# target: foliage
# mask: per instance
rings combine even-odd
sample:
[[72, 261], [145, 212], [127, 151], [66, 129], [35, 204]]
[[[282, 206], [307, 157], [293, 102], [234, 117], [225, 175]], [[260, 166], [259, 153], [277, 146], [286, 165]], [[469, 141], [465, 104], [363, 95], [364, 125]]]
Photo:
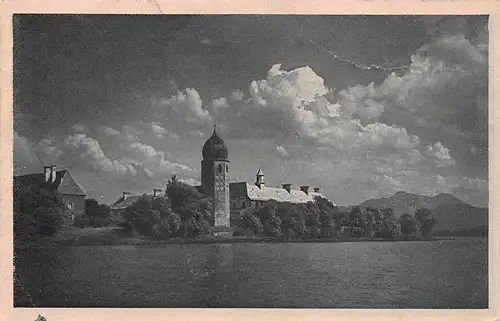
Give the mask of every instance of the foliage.
[[342, 224], [342, 216], [339, 211], [337, 207], [333, 205], [333, 203], [326, 199], [321, 197], [316, 196], [314, 200], [315, 200], [314, 205], [317, 208], [319, 216], [318, 216], [320, 232], [320, 237], [325, 237], [330, 238], [336, 236], [340, 230], [336, 228], [340, 228]]
[[166, 231], [167, 222], [166, 221], [172, 212], [168, 203], [165, 199], [158, 200], [148, 195], [142, 195], [139, 199], [130, 206], [126, 208], [125, 212], [123, 215], [124, 219], [129, 222], [135, 231], [140, 234], [145, 236], [159, 238], [162, 236], [169, 236], [164, 234]]
[[61, 194], [56, 191], [52, 191], [41, 188], [35, 185], [28, 186], [24, 186], [15, 183], [13, 192], [14, 226], [14, 236], [19, 239], [36, 235], [51, 235], [55, 233], [62, 224], [69, 220], [70, 213], [65, 204]]
[[315, 201], [306, 204], [278, 203], [273, 200], [261, 203], [253, 212], [245, 212], [242, 216], [239, 223], [241, 230], [239, 233], [249, 235], [262, 235], [270, 237], [274, 237], [283, 236], [287, 238], [310, 238], [335, 237], [337, 233], [335, 221], [339, 222], [338, 226], [341, 226], [342, 217], [337, 208], [327, 199], [316, 197]]
[[[371, 217], [372, 223], [372, 227], [373, 235], [378, 235], [383, 234], [384, 224], [383, 226], [384, 216], [380, 209], [371, 207], [367, 207], [365, 210]], [[392, 215], [392, 210], [391, 213]]]
[[174, 175], [169, 181], [167, 185], [166, 195], [170, 201], [171, 207], [174, 212], [181, 216], [181, 219], [186, 222], [192, 219], [196, 222], [200, 222], [202, 220], [206, 220], [209, 224], [213, 224], [214, 219], [212, 216], [212, 202], [195, 188], [185, 183], [178, 181]]
[[258, 211], [258, 217], [262, 223], [263, 231], [264, 236], [280, 236], [282, 233], [281, 227], [282, 223], [279, 217], [276, 216], [278, 210], [278, 206], [276, 201], [270, 200], [272, 201], [265, 202], [262, 207]]
[[351, 236], [371, 236], [373, 233], [373, 224], [374, 219], [372, 214], [365, 211], [365, 209], [359, 206], [354, 206], [349, 214], [349, 218], [347, 226], [350, 228]]
[[381, 210], [383, 218], [385, 219], [394, 220], [396, 219], [395, 215], [392, 208], [382, 208]]
[[278, 210], [280, 218], [282, 222], [282, 230], [285, 237], [290, 238], [298, 238], [306, 236], [306, 232], [305, 217], [307, 212], [307, 208], [302, 204], [283, 203], [278, 205]]
[[420, 227], [414, 216], [410, 214], [406, 213], [401, 215], [400, 219], [401, 229], [401, 234], [404, 235], [412, 235], [418, 231]]
[[211, 234], [211, 224], [213, 224], [213, 219], [211, 214], [212, 202], [206, 198], [193, 187], [180, 181], [174, 176], [168, 182], [166, 192], [167, 197], [163, 196], [153, 197], [145, 194], [138, 199], [135, 203], [127, 207], [123, 216], [126, 222], [122, 223], [123, 227], [136, 232], [147, 237], [162, 239], [173, 237], [196, 237]]
[[247, 212], [241, 216], [241, 224], [243, 229], [243, 233], [246, 235], [257, 235], [262, 233], [263, 231], [263, 226], [260, 220], [257, 216], [250, 212]]
[[[305, 204], [285, 203], [279, 203], [274, 200], [263, 202], [243, 212], [238, 222], [238, 229], [233, 235], [260, 235], [268, 237], [303, 238], [334, 238], [343, 235], [348, 235], [352, 237], [361, 237], [398, 238], [402, 234], [407, 235], [412, 234], [418, 229], [424, 227], [427, 235], [435, 222], [431, 215], [426, 212], [420, 212], [414, 217], [408, 214], [404, 215], [398, 220], [391, 208], [353, 207], [350, 212], [343, 213], [330, 201], [321, 197], [315, 197], [314, 201]], [[211, 234], [211, 227], [215, 221], [212, 215], [212, 202], [195, 188], [179, 181], [174, 175], [167, 183], [166, 192], [166, 197], [152, 197], [145, 195], [127, 209], [125, 215], [127, 229], [149, 237], [162, 238], [177, 236], [182, 237], [196, 237], [202, 235]]]
[[420, 208], [415, 211], [415, 217], [418, 222], [419, 222], [420, 226], [420, 232], [421, 230], [423, 236], [428, 238], [431, 234], [432, 228], [437, 224], [437, 220], [432, 216], [432, 213], [430, 209], [426, 208]]
[[76, 224], [82, 224], [87, 226], [98, 227], [107, 226], [110, 222], [110, 216], [111, 212], [109, 206], [103, 204], [99, 204], [97, 200], [91, 198], [85, 200], [85, 211], [84, 218], [77, 220]]
[[381, 224], [383, 226], [375, 236], [377, 237], [384, 238], [391, 238], [393, 239], [399, 237], [401, 234], [401, 229], [398, 221], [394, 219], [390, 218], [384, 218], [384, 219]]

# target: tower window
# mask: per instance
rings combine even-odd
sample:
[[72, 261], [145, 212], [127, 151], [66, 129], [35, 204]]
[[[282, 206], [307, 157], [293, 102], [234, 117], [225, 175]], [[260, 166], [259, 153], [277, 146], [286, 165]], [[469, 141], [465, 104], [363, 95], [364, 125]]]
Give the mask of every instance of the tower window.
[[222, 166], [220, 163], [218, 166], [218, 171], [220, 174], [223, 170]]
[[228, 172], [228, 165], [226, 165], [226, 172]]

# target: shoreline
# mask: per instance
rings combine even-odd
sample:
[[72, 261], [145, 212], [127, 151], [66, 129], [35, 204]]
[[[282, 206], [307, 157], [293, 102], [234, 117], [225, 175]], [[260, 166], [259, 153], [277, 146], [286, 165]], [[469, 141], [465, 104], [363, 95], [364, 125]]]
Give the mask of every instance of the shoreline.
[[404, 242], [427, 241], [433, 241], [454, 240], [462, 238], [470, 238], [468, 237], [434, 237], [425, 239], [421, 238], [404, 237], [396, 239], [370, 238], [329, 238], [307, 239], [290, 239], [276, 238], [254, 237], [219, 237], [209, 236], [211, 237], [189, 238], [176, 238], [161, 240], [157, 240], [138, 237], [96, 239], [92, 238], [60, 239], [30, 240], [14, 246], [15, 249], [44, 248], [69, 247], [86, 246], [117, 246], [122, 245], [145, 246], [160, 246], [170, 244], [223, 244], [246, 243], [262, 244], [285, 243], [345, 243], [368, 242]]

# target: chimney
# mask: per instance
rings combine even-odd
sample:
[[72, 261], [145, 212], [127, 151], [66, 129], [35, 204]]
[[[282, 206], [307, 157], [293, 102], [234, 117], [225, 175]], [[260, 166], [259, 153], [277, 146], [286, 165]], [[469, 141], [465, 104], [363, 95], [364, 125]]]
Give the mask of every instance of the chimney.
[[300, 190], [306, 194], [308, 195], [309, 186], [300, 186]]
[[319, 193], [320, 192], [320, 188], [316, 187], [315, 186], [314, 191], [315, 193]]
[[49, 183], [51, 175], [51, 167], [49, 166], [44, 166], [44, 173], [45, 179], [45, 183]]
[[161, 195], [162, 190], [160, 189], [153, 189], [153, 196], [156, 197]]
[[283, 189], [287, 190], [288, 193], [290, 193], [291, 188], [291, 184], [282, 184]]
[[51, 178], [52, 183], [54, 183], [56, 179], [56, 167], [55, 165], [51, 165], [50, 167], [51, 175], [50, 174]]
[[130, 192], [123, 192], [123, 200], [125, 200], [130, 194]]

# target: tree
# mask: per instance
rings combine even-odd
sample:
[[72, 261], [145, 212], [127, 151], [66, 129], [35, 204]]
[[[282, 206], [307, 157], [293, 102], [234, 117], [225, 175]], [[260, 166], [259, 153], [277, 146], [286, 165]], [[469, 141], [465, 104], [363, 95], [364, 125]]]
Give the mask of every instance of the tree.
[[397, 238], [401, 235], [401, 231], [400, 226], [397, 220], [389, 218], [387, 218], [383, 220], [382, 225], [383, 226], [381, 231], [378, 236], [380, 237], [387, 238]]
[[419, 229], [419, 225], [414, 216], [410, 214], [406, 213], [401, 215], [400, 219], [401, 229], [401, 234], [404, 235], [411, 235], [418, 231]]
[[110, 209], [107, 205], [103, 204], [99, 204], [97, 200], [91, 198], [85, 200], [85, 214], [87, 221], [90, 226], [97, 227], [106, 226], [110, 221], [110, 213], [111, 213]]
[[382, 208], [381, 213], [382, 211], [383, 218], [386, 219], [395, 220], [395, 215], [392, 208]]
[[292, 208], [291, 216], [298, 222], [294, 226], [294, 230], [295, 234], [299, 237], [302, 237], [307, 235], [306, 225], [305, 224], [307, 215], [309, 211], [308, 212], [307, 205], [305, 204], [295, 204]]
[[366, 235], [368, 227], [366, 215], [364, 209], [359, 206], [354, 206], [349, 214], [349, 218], [348, 225], [350, 228], [351, 232], [351, 236], [362, 236]]
[[159, 235], [159, 231], [158, 226], [160, 225], [161, 217], [158, 208], [154, 208], [153, 205], [152, 198], [147, 195], [142, 195], [138, 200], [128, 207], [127, 207], [123, 216], [133, 227], [136, 232], [142, 235], [149, 237], [156, 237]]
[[174, 174], [167, 184], [166, 194], [170, 202], [171, 208], [174, 213], [178, 214], [181, 220], [181, 231], [184, 236], [195, 237], [202, 235], [207, 235], [211, 233], [211, 227], [214, 223], [213, 211], [213, 204], [211, 200], [207, 198], [195, 188], [178, 180]]
[[158, 238], [181, 237], [197, 237], [203, 235], [207, 235], [212, 233], [211, 226], [213, 223], [212, 211], [213, 207], [211, 200], [206, 198], [193, 187], [178, 180], [175, 175], [169, 179], [166, 189], [166, 196], [159, 196], [153, 197], [146, 194], [142, 195], [137, 201], [126, 209], [123, 216], [126, 221], [125, 225], [140, 234], [149, 237]]
[[164, 197], [154, 197], [144, 194], [135, 202], [131, 206], [127, 207], [123, 216], [136, 232], [144, 236], [161, 239], [168, 238], [174, 236], [182, 236], [181, 229], [181, 220], [179, 216], [171, 210], [169, 201]]
[[415, 211], [415, 216], [416, 220], [420, 223], [420, 232], [421, 230], [423, 236], [425, 237], [429, 237], [431, 235], [431, 231], [433, 227], [437, 224], [437, 220], [432, 216], [432, 212], [430, 209], [426, 208], [420, 208]]
[[24, 186], [15, 182], [13, 194], [14, 220], [14, 229], [15, 237], [19, 239], [36, 235], [51, 235], [55, 233], [63, 223], [69, 220], [70, 213], [65, 204], [61, 194], [56, 191], [51, 191], [34, 185]]
[[382, 208], [381, 210], [371, 207], [367, 207], [366, 211], [371, 213], [373, 217], [373, 236], [381, 238], [398, 238], [401, 234], [401, 226], [399, 221], [397, 220], [392, 208]]
[[257, 210], [257, 215], [261, 222], [263, 227], [263, 234], [266, 236], [280, 236], [282, 233], [281, 227], [282, 223], [277, 215], [278, 207], [277, 202], [273, 200], [269, 200], [271, 201], [264, 202], [262, 206]]
[[333, 205], [333, 203], [327, 199], [320, 197], [316, 196], [314, 202], [319, 214], [318, 220], [319, 220], [320, 233], [320, 237], [330, 238], [335, 236], [337, 228], [340, 229], [342, 223], [342, 219], [337, 207]]
[[321, 231], [319, 219], [319, 212], [317, 208], [313, 206], [306, 215], [305, 222], [305, 231], [306, 236], [313, 238], [316, 238], [320, 236]]
[[261, 221], [251, 212], [246, 212], [242, 215], [241, 220], [241, 226], [243, 229], [244, 234], [251, 235], [258, 235], [262, 233], [263, 231], [263, 227]]
[[373, 212], [371, 211], [366, 211], [367, 210], [364, 211], [366, 220], [365, 219], [364, 234], [366, 236], [373, 236], [376, 222], [375, 216]]
[[178, 181], [174, 174], [167, 184], [166, 196], [167, 195], [170, 201], [171, 207], [174, 212], [180, 215], [183, 221], [187, 221], [192, 218], [196, 221], [202, 220], [206, 220], [213, 225], [212, 207], [213, 209], [213, 203], [195, 188], [185, 183]]
[[367, 213], [369, 213], [373, 220], [372, 225], [373, 236], [374, 235], [378, 235], [382, 232], [383, 228], [383, 223], [384, 217], [380, 209], [371, 207], [370, 206], [365, 209]]
[[274, 237], [282, 235], [282, 232], [281, 227], [282, 223], [279, 217], [275, 216], [274, 216], [264, 222], [263, 227], [263, 231], [265, 236], [270, 236]]

